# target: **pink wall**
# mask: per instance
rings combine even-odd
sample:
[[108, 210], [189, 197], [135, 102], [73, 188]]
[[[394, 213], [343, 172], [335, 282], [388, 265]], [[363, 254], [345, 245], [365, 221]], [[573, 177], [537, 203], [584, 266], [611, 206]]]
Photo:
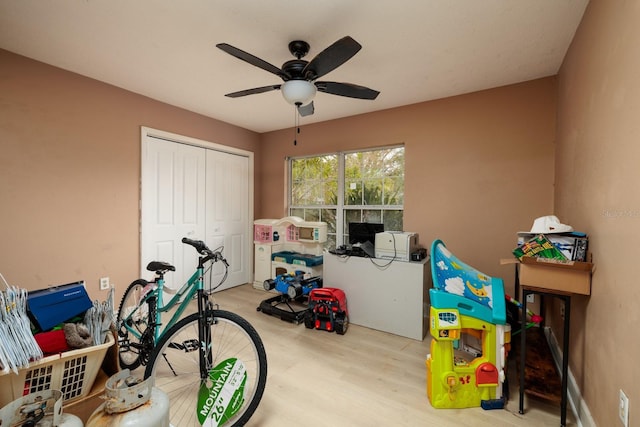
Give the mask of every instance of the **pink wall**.
[[637, 279], [638, 237], [640, 230], [640, 170], [637, 163], [640, 158], [640, 82], [640, 56], [637, 42], [640, 38], [640, 4], [636, 2], [613, 2], [602, 0], [591, 0], [559, 74], [559, 85], [555, 204], [559, 215], [590, 234], [590, 247], [596, 267], [593, 277], [591, 297], [574, 298], [571, 335], [571, 367], [596, 425], [605, 426], [621, 425], [617, 410], [619, 389], [623, 389], [630, 400], [630, 425], [639, 425], [640, 377], [638, 327], [640, 323], [640, 286]]
[[404, 143], [406, 161], [404, 230], [419, 232], [421, 243], [428, 247], [435, 238], [441, 238], [458, 257], [488, 274], [505, 278], [508, 288], [513, 289], [513, 267], [499, 266], [499, 258], [512, 258], [511, 250], [516, 246], [516, 231], [529, 230], [534, 218], [552, 213], [553, 208], [554, 152], [556, 104], [555, 96], [556, 82], [553, 77], [510, 86], [302, 127], [297, 146], [293, 145], [294, 130], [287, 129], [262, 135], [261, 178], [257, 180], [263, 198], [256, 218], [276, 218], [286, 215], [284, 160], [288, 157]]
[[98, 291], [99, 277], [109, 276], [119, 295], [139, 273], [139, 225], [140, 127], [145, 126], [256, 152], [259, 147], [259, 135], [243, 129], [146, 98], [118, 88], [0, 50], [0, 201], [0, 271], [10, 283], [32, 289], [84, 279], [92, 297], [105, 299], [106, 293]]

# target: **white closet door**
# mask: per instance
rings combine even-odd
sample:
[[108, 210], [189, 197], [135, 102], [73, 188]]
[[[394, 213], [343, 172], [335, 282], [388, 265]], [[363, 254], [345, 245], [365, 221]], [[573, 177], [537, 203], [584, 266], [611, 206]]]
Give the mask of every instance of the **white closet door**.
[[[142, 127], [141, 192], [141, 277], [150, 278], [154, 275], [146, 271], [146, 265], [153, 260], [171, 262], [176, 268], [176, 272], [167, 274], [168, 286], [177, 290], [190, 276], [197, 266], [197, 254], [193, 248], [180, 242], [183, 237], [205, 241], [212, 250], [224, 245], [224, 255], [230, 264], [228, 278], [218, 290], [251, 282], [253, 270], [252, 234], [253, 230], [253, 208], [252, 197], [253, 157], [251, 153], [195, 139]], [[225, 272], [221, 265], [216, 265], [206, 279], [208, 285], [217, 285]]]
[[176, 272], [167, 274], [167, 286], [176, 289], [186, 282], [197, 266], [197, 253], [191, 246], [185, 245], [180, 241], [184, 237], [203, 240], [205, 236], [206, 156], [206, 149], [147, 136], [142, 143], [142, 177], [141, 190], [142, 194], [141, 241], [142, 252], [141, 259], [142, 277], [149, 278], [153, 275], [146, 271], [146, 265], [153, 260], [159, 260], [171, 263], [176, 267]]
[[[206, 200], [206, 240], [210, 248], [214, 249], [220, 246], [224, 246], [224, 255], [230, 264], [228, 277], [222, 286], [217, 289], [220, 290], [250, 282], [252, 273], [247, 267], [251, 265], [246, 262], [251, 256], [248, 252], [250, 239], [248, 235], [249, 229], [249, 185], [248, 178], [249, 161], [247, 157], [213, 150], [207, 150], [206, 165], [206, 181], [207, 185]], [[223, 270], [220, 266], [216, 266], [213, 272], [212, 282], [214, 286], [218, 284], [222, 276]]]

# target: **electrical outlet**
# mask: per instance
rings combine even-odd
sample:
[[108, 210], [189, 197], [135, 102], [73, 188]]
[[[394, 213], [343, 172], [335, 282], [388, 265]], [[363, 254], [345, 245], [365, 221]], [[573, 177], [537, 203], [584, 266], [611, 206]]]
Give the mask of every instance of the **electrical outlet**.
[[109, 277], [103, 277], [101, 278], [100, 279], [100, 290], [108, 290], [110, 285], [109, 282]]
[[527, 298], [527, 303], [529, 304], [533, 304], [535, 301], [535, 294], [528, 294], [526, 298]]
[[625, 427], [628, 427], [629, 407], [629, 402], [628, 398], [621, 388], [619, 391], [619, 417]]

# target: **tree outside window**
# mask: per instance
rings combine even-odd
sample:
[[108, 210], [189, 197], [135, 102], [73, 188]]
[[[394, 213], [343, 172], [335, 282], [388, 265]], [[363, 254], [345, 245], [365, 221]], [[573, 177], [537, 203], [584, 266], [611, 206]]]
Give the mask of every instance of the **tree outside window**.
[[402, 231], [403, 223], [404, 183], [404, 147], [397, 147], [290, 159], [289, 215], [300, 217], [307, 221], [325, 221], [328, 225], [328, 241], [325, 247], [329, 249], [348, 242], [348, 222], [360, 222], [383, 223], [385, 230]]

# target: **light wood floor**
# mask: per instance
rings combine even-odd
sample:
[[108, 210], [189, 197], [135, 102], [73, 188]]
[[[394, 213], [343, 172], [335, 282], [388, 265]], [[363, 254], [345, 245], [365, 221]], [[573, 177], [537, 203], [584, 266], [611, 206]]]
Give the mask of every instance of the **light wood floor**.
[[[268, 377], [266, 391], [259, 407], [247, 426], [273, 427], [302, 426], [308, 427], [345, 426], [353, 427], [390, 426], [488, 426], [556, 426], [560, 424], [560, 408], [532, 399], [525, 399], [525, 415], [518, 414], [518, 384], [511, 381], [511, 399], [505, 409], [486, 411], [480, 408], [456, 409], [434, 409], [427, 398], [425, 357], [429, 351], [429, 337], [422, 342], [350, 324], [345, 335], [304, 328], [304, 324], [296, 325], [256, 311], [260, 302], [272, 294], [244, 285], [215, 294], [214, 299], [222, 308], [240, 314], [253, 324], [264, 342], [268, 358]], [[569, 409], [567, 425], [575, 426], [576, 422]]]

